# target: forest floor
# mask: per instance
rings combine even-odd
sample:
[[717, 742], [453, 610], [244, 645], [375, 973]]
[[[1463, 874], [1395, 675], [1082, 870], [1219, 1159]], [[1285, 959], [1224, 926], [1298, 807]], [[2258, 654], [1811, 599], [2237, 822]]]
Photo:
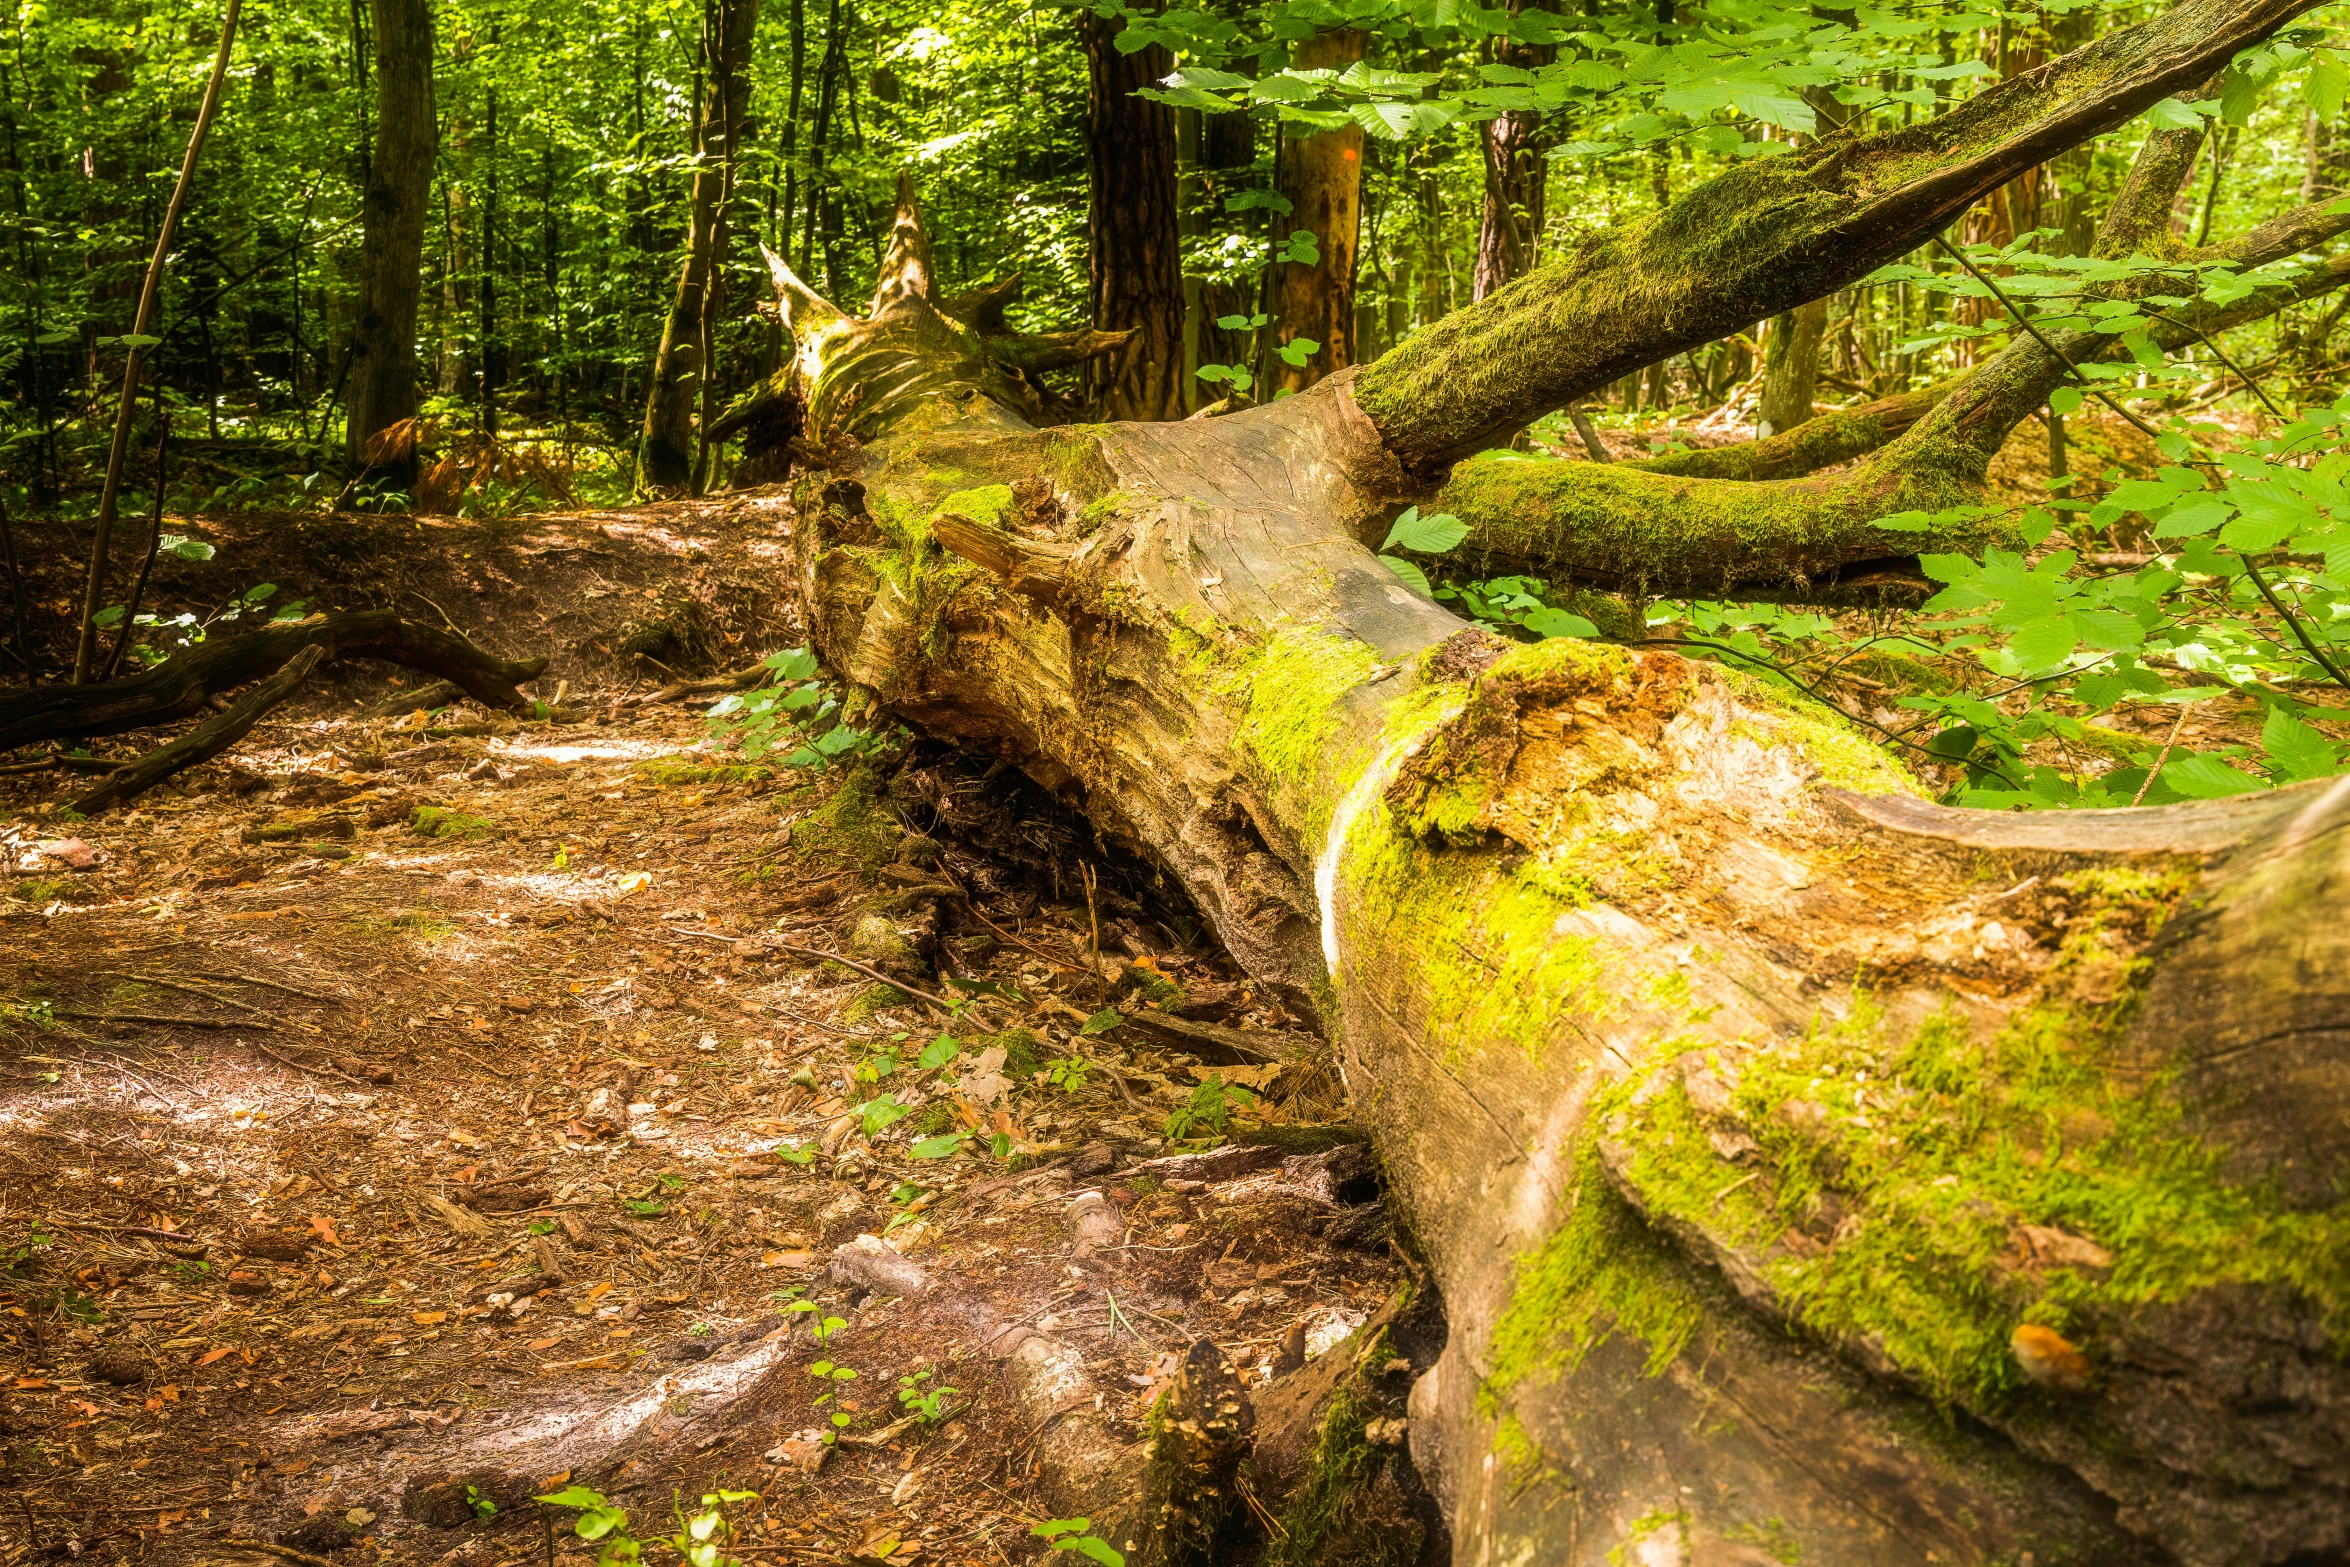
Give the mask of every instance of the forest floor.
[[[594, 1551], [533, 1495], [585, 1485], [627, 1510], [635, 1536], [669, 1535], [706, 1492], [731, 1490], [732, 1552], [752, 1561], [1010, 1562], [1033, 1556], [1039, 1425], [1004, 1388], [1003, 1355], [1041, 1331], [1082, 1352], [1098, 1409], [1135, 1426], [1193, 1338], [1209, 1337], [1253, 1383], [1342, 1337], [1407, 1277], [1348, 1132], [1326, 1048], [1204, 943], [1180, 903], [1029, 789], [919, 745], [814, 776], [743, 763], [688, 705], [643, 703], [624, 644], [730, 663], [783, 644], [773, 503], [754, 500], [486, 524], [269, 517], [189, 529], [220, 542], [214, 561], [165, 571], [164, 604], [202, 615], [271, 573], [278, 601], [421, 600], [501, 653], [549, 652], [581, 722], [446, 712], [363, 716], [393, 683], [353, 671], [282, 710], [228, 757], [90, 823], [36, 810], [55, 775], [9, 778], [0, 917], [0, 1562], [320, 1559], [502, 1565]], [[922, 1268], [932, 1287], [903, 1299], [833, 1257], [868, 1235]], [[1205, 1161], [1168, 1137], [1174, 1115], [1227, 1120], [1225, 1151]], [[955, 1016], [809, 951], [852, 955], [952, 1004]], [[69, 537], [34, 572], [41, 602], [68, 597]], [[973, 1127], [965, 1152], [920, 1160], [918, 1142]]]

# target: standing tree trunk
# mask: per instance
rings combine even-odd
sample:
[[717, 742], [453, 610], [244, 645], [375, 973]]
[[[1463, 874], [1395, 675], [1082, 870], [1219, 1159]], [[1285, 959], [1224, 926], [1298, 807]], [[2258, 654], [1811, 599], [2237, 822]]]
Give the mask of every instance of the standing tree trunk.
[[[1272, 218], [1275, 227], [1312, 234], [1319, 256], [1313, 265], [1278, 263], [1270, 297], [1275, 341], [1313, 340], [1318, 349], [1299, 366], [1276, 357], [1267, 368], [1272, 388], [1297, 391], [1354, 362], [1354, 293], [1360, 220], [1363, 131], [1351, 124], [1338, 129], [1285, 139], [1280, 151], [1280, 192], [1292, 205], [1288, 218]], [[1292, 62], [1299, 69], [1323, 68], [1341, 70], [1363, 58], [1366, 34], [1344, 29], [1323, 33], [1296, 46]]]
[[695, 150], [684, 267], [655, 358], [640, 443], [638, 484], [644, 492], [676, 494], [688, 490], [693, 480], [696, 447], [694, 409], [709, 362], [707, 292], [716, 286], [717, 263], [723, 254], [727, 173], [748, 105], [752, 45], [760, 0], [707, 0], [704, 23], [704, 85], [697, 111]]
[[[1547, 170], [1541, 113], [1515, 109], [1499, 114], [1479, 126], [1484, 170], [1484, 196], [1473, 280], [1473, 298], [1480, 299], [1529, 270], [1535, 263], [1545, 217]], [[1498, 36], [1489, 49], [1494, 63], [1529, 70], [1550, 64], [1556, 55], [1556, 47], [1522, 45]], [[1523, 8], [1514, 2], [1509, 9], [1514, 13]]]
[[1758, 409], [1758, 435], [1766, 439], [1812, 419], [1819, 359], [1829, 303], [1823, 297], [1773, 317], [1765, 346], [1765, 376]]
[[[853, 702], [1011, 759], [1170, 871], [1266, 991], [1323, 1016], [1444, 1309], [1449, 1342], [1412, 1390], [1407, 1440], [1467, 1562], [2115, 1563], [2320, 1561], [2350, 1544], [2350, 1472], [2337, 1435], [2350, 1411], [2350, 781], [2165, 809], [2024, 817], [1941, 808], [1832, 714], [1718, 665], [1573, 639], [1508, 643], [1404, 587], [1369, 551], [1399, 509], [1535, 468], [1568, 527], [1665, 593], [1706, 593], [1739, 559], [1781, 552], [1747, 523], [1833, 524], [1841, 490], [1630, 473], [1620, 464], [1453, 463], [1549, 405], [1862, 278], [2056, 150], [2124, 124], [2310, 8], [2306, 0], [2189, 0], [1922, 124], [1738, 167], [1307, 394], [1209, 422], [1035, 429], [1011, 367], [1063, 362], [1106, 341], [1007, 335], [981, 300], [940, 298], [907, 200], [870, 317], [852, 319], [774, 266], [796, 335], [806, 450], [844, 455], [800, 477], [790, 566], [811, 635], [854, 690]], [[1857, 532], [1909, 488], [1976, 493], [1991, 452], [2067, 372], [2019, 339], [1890, 448]], [[1357, 1562], [1328, 1533], [1352, 1508], [1347, 1451], [1258, 1469], [1248, 1518], [1287, 1562]], [[1143, 1561], [1165, 1560], [1135, 1470], [1165, 1434], [1051, 1478], [1038, 1498]], [[2159, 131], [2140, 161], [2155, 211], [2186, 173], [2193, 142]], [[1110, 1437], [1081, 1409], [1045, 1445]], [[1049, 1337], [1021, 1346], [1018, 1365], [1059, 1365]]]
[[1089, 178], [1089, 270], [1092, 325], [1102, 331], [1133, 331], [1123, 358], [1091, 365], [1085, 397], [1097, 417], [1142, 420], [1180, 418], [1184, 410], [1184, 283], [1181, 270], [1174, 110], [1134, 94], [1172, 72], [1172, 56], [1159, 44], [1126, 54], [1113, 45], [1121, 23], [1084, 10], [1077, 19], [1090, 73], [1086, 125]]

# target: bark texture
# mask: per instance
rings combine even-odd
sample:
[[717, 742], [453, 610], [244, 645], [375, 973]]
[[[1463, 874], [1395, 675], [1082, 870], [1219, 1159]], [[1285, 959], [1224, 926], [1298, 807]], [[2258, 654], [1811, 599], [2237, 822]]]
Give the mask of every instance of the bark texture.
[[[1312, 266], [1292, 262], [1276, 266], [1271, 289], [1274, 340], [1284, 343], [1303, 338], [1317, 343], [1317, 351], [1297, 366], [1275, 356], [1266, 368], [1270, 396], [1279, 389], [1301, 390], [1327, 375], [1355, 363], [1355, 283], [1359, 241], [1363, 131], [1352, 123], [1338, 129], [1284, 138], [1279, 157], [1279, 190], [1293, 206], [1287, 218], [1273, 217], [1275, 227], [1313, 234], [1319, 258]], [[1363, 58], [1366, 35], [1356, 30], [1334, 30], [1300, 43], [1292, 54], [1296, 68], [1341, 70]]]
[[1180, 257], [1174, 110], [1134, 94], [1173, 71], [1173, 57], [1162, 45], [1122, 54], [1112, 42], [1123, 23], [1083, 11], [1078, 22], [1088, 64], [1089, 274], [1092, 325], [1098, 330], [1134, 333], [1122, 357], [1093, 365], [1087, 399], [1099, 418], [1157, 420], [1181, 417], [1184, 410], [1184, 287]]
[[[1541, 113], [1515, 109], [1497, 115], [1479, 125], [1484, 174], [1484, 197], [1473, 276], [1473, 298], [1480, 300], [1534, 266], [1545, 218], [1547, 171]], [[1550, 64], [1557, 54], [1554, 46], [1520, 44], [1498, 37], [1488, 45], [1495, 64], [1533, 70]], [[1507, 8], [1514, 14], [1524, 6], [1515, 2]]]
[[376, 72], [376, 138], [362, 208], [363, 242], [353, 338], [345, 463], [355, 474], [400, 490], [412, 489], [416, 475], [415, 417], [419, 406], [416, 336], [423, 244], [438, 137], [433, 75], [434, 34], [428, 0], [370, 0]]
[[1757, 415], [1758, 437], [1766, 438], [1806, 423], [1813, 417], [1819, 358], [1827, 317], [1827, 300], [1817, 299], [1774, 317], [1770, 328], [1764, 381]]
[[728, 185], [749, 102], [752, 47], [761, 0], [707, 0], [705, 30], [706, 78], [696, 120], [696, 154], [689, 207], [686, 251], [678, 292], [667, 315], [653, 368], [639, 452], [639, 486], [651, 492], [678, 494], [693, 484], [695, 468], [694, 413], [712, 368], [710, 323], [716, 316], [714, 292], [723, 286], [719, 265], [725, 250]]
[[[2328, 1560], [2350, 1549], [2350, 1206], [2350, 779], [2188, 807], [2025, 817], [1942, 809], [1834, 715], [1717, 666], [1597, 643], [1508, 643], [1405, 589], [1360, 541], [1429, 487], [1409, 438], [1455, 402], [1442, 381], [1359, 400], [1355, 374], [1216, 421], [1035, 429], [980, 335], [914, 286], [853, 321], [778, 273], [801, 343], [807, 428], [790, 562], [812, 636], [866, 704], [1008, 758], [1177, 875], [1232, 951], [1269, 989], [1321, 1014], [1446, 1310], [1448, 1347], [1410, 1396], [1409, 1446], [1467, 1562], [2242, 1563]], [[1132, 1470], [1076, 1419], [1055, 1439], [1082, 1460], [1050, 1498], [1064, 1512], [1132, 1506]], [[2182, 56], [2238, 23], [2193, 1], [2147, 27]], [[1359, 1560], [1296, 1554], [1269, 1530], [1223, 1559]], [[1951, 152], [1985, 182], [2009, 177], [1998, 160]], [[1914, 245], [1919, 228], [1853, 244]], [[1902, 209], [1931, 226], [1942, 198]]]

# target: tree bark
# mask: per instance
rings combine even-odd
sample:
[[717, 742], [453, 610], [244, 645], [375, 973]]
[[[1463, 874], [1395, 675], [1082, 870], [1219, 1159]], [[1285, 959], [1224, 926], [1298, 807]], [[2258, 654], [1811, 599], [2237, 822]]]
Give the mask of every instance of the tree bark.
[[[1507, 643], [1403, 587], [1364, 546], [1405, 503], [1432, 504], [1431, 431], [1494, 428], [1523, 389], [1489, 385], [1484, 405], [1390, 367], [1329, 377], [1299, 396], [1211, 421], [1034, 429], [992, 336], [933, 296], [909, 202], [871, 316], [854, 320], [775, 269], [802, 351], [803, 450], [829, 454], [798, 482], [790, 567], [813, 639], [867, 707], [1008, 758], [1176, 875], [1234, 955], [1272, 992], [1323, 1017], [1450, 1326], [1444, 1357], [1412, 1390], [1409, 1443], [1467, 1561], [1664, 1561], [2228, 1563], [2323, 1559], [2350, 1544], [2350, 1464], [2334, 1434], [2350, 1414], [2350, 1207], [2350, 780], [2193, 806], [2026, 817], [1944, 809], [1832, 714], [1716, 665], [1577, 640]], [[2188, 4], [2084, 50], [2105, 64], [2085, 110], [2077, 56], [2001, 124], [2005, 146], [2044, 111], [2084, 136], [2135, 114], [2138, 49], [2198, 58], [2258, 41], [2224, 6]], [[1928, 125], [1907, 133], [1899, 227], [1844, 232], [1854, 250], [1907, 249], [2012, 171]], [[1975, 442], [2030, 374], [1987, 368], [1904, 439], [1931, 453]], [[1486, 346], [1573, 357], [1551, 298], [1521, 285], [1471, 308]], [[1051, 1498], [1064, 1513], [1131, 1508], [1136, 1489], [1079, 1416], [1091, 1445]], [[1761, 278], [1799, 258], [1816, 281], [1851, 272], [1811, 223], [1766, 220], [1785, 248], [1740, 262]], [[1625, 300], [1693, 262], [1653, 245], [1576, 286]], [[1745, 168], [1675, 203], [1720, 216]], [[1615, 466], [1519, 464], [1617, 480]], [[1650, 236], [1700, 232], [1670, 210]]]
[[1823, 297], [1773, 317], [1766, 346], [1764, 383], [1758, 409], [1758, 437], [1765, 438], [1805, 423], [1813, 417], [1819, 355], [1826, 324], [1828, 302]]
[[[1360, 220], [1363, 131], [1352, 123], [1341, 128], [1282, 139], [1279, 161], [1279, 190], [1292, 206], [1289, 216], [1270, 219], [1283, 232], [1307, 231], [1314, 237], [1319, 259], [1311, 266], [1293, 262], [1277, 264], [1271, 290], [1274, 342], [1309, 339], [1319, 346], [1300, 366], [1274, 356], [1266, 368], [1267, 396], [1278, 390], [1300, 391], [1334, 371], [1354, 365], [1355, 312], [1354, 295]], [[1300, 43], [1292, 53], [1295, 68], [1341, 70], [1363, 58], [1366, 35], [1359, 30], [1328, 31]]]
[[1086, 399], [1099, 418], [1161, 420], [1181, 417], [1184, 411], [1184, 286], [1180, 259], [1174, 110], [1134, 94], [1173, 71], [1172, 55], [1161, 45], [1123, 54], [1113, 44], [1122, 22], [1083, 11], [1077, 20], [1090, 74], [1086, 124], [1089, 182], [1089, 267], [1091, 318], [1096, 330], [1134, 332], [1123, 359], [1091, 365]]
[[692, 484], [695, 455], [694, 411], [704, 376], [711, 372], [707, 324], [711, 316], [709, 292], [722, 286], [717, 269], [724, 252], [727, 214], [722, 196], [749, 102], [752, 48], [760, 0], [707, 0], [704, 31], [705, 79], [696, 117], [695, 152], [684, 266], [656, 354], [639, 449], [639, 487], [650, 493], [681, 493]]
[[[1473, 297], [1479, 300], [1528, 271], [1535, 263], [1545, 218], [1547, 171], [1541, 113], [1517, 109], [1501, 113], [1479, 126], [1484, 176], [1484, 197], [1473, 277]], [[1554, 46], [1526, 46], [1498, 36], [1489, 49], [1494, 63], [1529, 70], [1550, 64], [1557, 54]], [[1513, 15], [1524, 7], [1514, 2], [1508, 8]]]
[[434, 36], [429, 0], [370, 0], [375, 59], [377, 126], [362, 208], [363, 239], [350, 373], [345, 461], [354, 474], [403, 492], [414, 488], [417, 445], [414, 422], [419, 406], [416, 336], [427, 207], [438, 143], [433, 71]]

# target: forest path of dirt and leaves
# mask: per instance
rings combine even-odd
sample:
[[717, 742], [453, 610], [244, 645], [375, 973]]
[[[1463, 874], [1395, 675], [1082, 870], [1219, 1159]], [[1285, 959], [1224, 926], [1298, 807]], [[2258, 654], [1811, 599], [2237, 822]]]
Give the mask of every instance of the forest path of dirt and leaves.
[[[1024, 786], [918, 742], [814, 774], [745, 761], [690, 707], [625, 702], [650, 688], [589, 655], [629, 628], [541, 572], [528, 609], [491, 590], [464, 628], [515, 652], [543, 638], [585, 719], [555, 724], [458, 710], [356, 717], [392, 689], [379, 673], [285, 710], [224, 760], [90, 823], [33, 811], [26, 779], [5, 837], [13, 898], [0, 906], [0, 1450], [0, 1562], [240, 1560], [287, 1557], [500, 1564], [596, 1550], [573, 1525], [595, 1509], [532, 1502], [565, 1489], [607, 1497], [639, 1538], [671, 1535], [722, 1490], [720, 1539], [751, 1560], [1002, 1562], [1036, 1552], [1038, 1427], [1006, 1390], [1001, 1356], [1038, 1331], [1078, 1349], [1102, 1412], [1138, 1424], [1192, 1339], [1209, 1337], [1252, 1383], [1333, 1343], [1390, 1297], [1406, 1273], [1389, 1240], [1321, 1042], [1246, 985], [1180, 908]], [[551, 520], [438, 557], [460, 574], [522, 571], [513, 551], [625, 553], [631, 537], [755, 569], [765, 521], [713, 506]], [[713, 642], [745, 637], [744, 597], [700, 592]], [[953, 1004], [939, 1009], [813, 952], [834, 952]], [[610, 607], [660, 594], [596, 563]], [[928, 1278], [916, 1296], [889, 1287], [898, 1257]]]

